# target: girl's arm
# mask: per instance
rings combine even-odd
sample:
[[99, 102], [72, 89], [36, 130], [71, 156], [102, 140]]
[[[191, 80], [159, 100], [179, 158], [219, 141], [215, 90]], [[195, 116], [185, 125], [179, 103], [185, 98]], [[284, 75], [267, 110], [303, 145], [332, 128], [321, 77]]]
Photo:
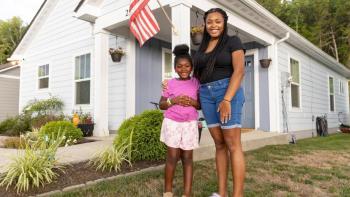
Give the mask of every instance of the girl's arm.
[[190, 105], [194, 107], [195, 109], [200, 110], [201, 108], [199, 100], [199, 95], [198, 98], [197, 96], [198, 100], [193, 100], [195, 99], [190, 98]]
[[159, 108], [162, 110], [166, 110], [171, 106], [167, 101], [168, 98], [162, 96], [160, 99], [159, 104]]
[[174, 98], [169, 99], [169, 100], [168, 102], [168, 98], [162, 96], [159, 102], [159, 106], [161, 110], [166, 110], [170, 107], [174, 105], [188, 106], [187, 105], [185, 96], [178, 96]]

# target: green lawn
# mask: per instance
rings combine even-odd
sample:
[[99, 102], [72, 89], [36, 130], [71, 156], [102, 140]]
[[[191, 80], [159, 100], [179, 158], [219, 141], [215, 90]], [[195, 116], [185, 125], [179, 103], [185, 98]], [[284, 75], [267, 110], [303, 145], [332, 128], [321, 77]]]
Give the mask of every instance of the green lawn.
[[[298, 141], [296, 145], [288, 145], [270, 146], [257, 150], [246, 152], [247, 174], [245, 188], [245, 196], [318, 196], [350, 196], [350, 135], [341, 134], [337, 134], [328, 137], [307, 139]], [[114, 196], [123, 197], [138, 196], [147, 197], [161, 196], [163, 185], [163, 171], [155, 171], [129, 177], [120, 178], [113, 181], [105, 182], [101, 183], [96, 186], [73, 192], [63, 194], [58, 196], [66, 197], [75, 196]], [[216, 188], [217, 184], [215, 174], [215, 167], [214, 160], [208, 160], [206, 161], [196, 162], [194, 168], [194, 177], [193, 196], [209, 196]], [[181, 196], [182, 190], [182, 172], [179, 165], [176, 174], [176, 178], [174, 183], [176, 196]], [[232, 180], [229, 176], [229, 184], [232, 185]]]

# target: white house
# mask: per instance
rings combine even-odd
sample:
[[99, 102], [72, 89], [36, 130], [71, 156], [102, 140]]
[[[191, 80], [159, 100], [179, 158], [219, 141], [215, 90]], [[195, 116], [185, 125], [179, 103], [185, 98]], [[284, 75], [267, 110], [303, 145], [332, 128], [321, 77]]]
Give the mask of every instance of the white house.
[[19, 96], [19, 87], [20, 71], [19, 66], [18, 66], [14, 64], [9, 63], [1, 65], [0, 66], [0, 118], [0, 122], [7, 118], [8, 117], [14, 116], [18, 114]]
[[[130, 32], [128, 26], [128, 8], [131, 0], [46, 0], [33, 20], [29, 29], [13, 54], [11, 58], [21, 60], [20, 96], [19, 109], [32, 99], [47, 98], [50, 94], [58, 96], [65, 102], [64, 113], [71, 113], [73, 109], [82, 109], [93, 113], [96, 124], [94, 135], [103, 136], [115, 131], [123, 120], [145, 110], [155, 108], [150, 102], [157, 102], [160, 96], [162, 79], [174, 75], [171, 62], [171, 49], [176, 45], [182, 43], [191, 44], [189, 27], [202, 22], [202, 14], [207, 10], [214, 7], [220, 7], [226, 10], [229, 16], [229, 33], [238, 35], [247, 47], [246, 60], [246, 73], [243, 85], [246, 98], [243, 119], [243, 127], [275, 132], [285, 132], [287, 124], [289, 131], [310, 131], [315, 129], [315, 116], [327, 114], [329, 128], [338, 127], [338, 112], [349, 114], [348, 86], [347, 79], [350, 75], [350, 71], [297, 33], [253, 0], [161, 0], [162, 3], [178, 31], [177, 36], [172, 32], [171, 27], [155, 0], [151, 0], [149, 4], [162, 30], [141, 48]], [[127, 51], [120, 63], [113, 63], [107, 49], [116, 47], [117, 44]], [[266, 58], [273, 60], [268, 68], [262, 68], [258, 61]], [[196, 46], [191, 45], [192, 50], [196, 50]], [[198, 20], [195, 13], [199, 13]]]

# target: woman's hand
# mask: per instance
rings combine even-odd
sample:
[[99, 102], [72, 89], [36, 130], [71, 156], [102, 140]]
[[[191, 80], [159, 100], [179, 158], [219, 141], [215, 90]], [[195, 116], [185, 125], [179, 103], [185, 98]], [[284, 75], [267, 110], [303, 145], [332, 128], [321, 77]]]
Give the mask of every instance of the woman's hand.
[[227, 123], [231, 118], [231, 103], [229, 101], [225, 100], [221, 101], [217, 110], [219, 113], [220, 111], [220, 119], [223, 124]]
[[162, 81], [162, 88], [163, 92], [165, 90], [167, 90], [168, 86], [168, 79], [166, 79]]

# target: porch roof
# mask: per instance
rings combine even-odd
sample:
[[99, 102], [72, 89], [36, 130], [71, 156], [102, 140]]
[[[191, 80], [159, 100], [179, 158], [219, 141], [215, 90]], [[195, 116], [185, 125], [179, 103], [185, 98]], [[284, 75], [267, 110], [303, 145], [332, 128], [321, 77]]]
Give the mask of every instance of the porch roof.
[[287, 32], [289, 32], [290, 38], [284, 42], [286, 42], [291, 45], [302, 51], [306, 54], [325, 64], [329, 68], [335, 71], [341, 75], [350, 78], [350, 70], [342, 64], [336, 61], [333, 57], [329, 55], [319, 48], [295, 31], [266, 9], [255, 1], [253, 0], [213, 0], [216, 2], [224, 7], [225, 7], [244, 17], [280, 39], [286, 36]]

